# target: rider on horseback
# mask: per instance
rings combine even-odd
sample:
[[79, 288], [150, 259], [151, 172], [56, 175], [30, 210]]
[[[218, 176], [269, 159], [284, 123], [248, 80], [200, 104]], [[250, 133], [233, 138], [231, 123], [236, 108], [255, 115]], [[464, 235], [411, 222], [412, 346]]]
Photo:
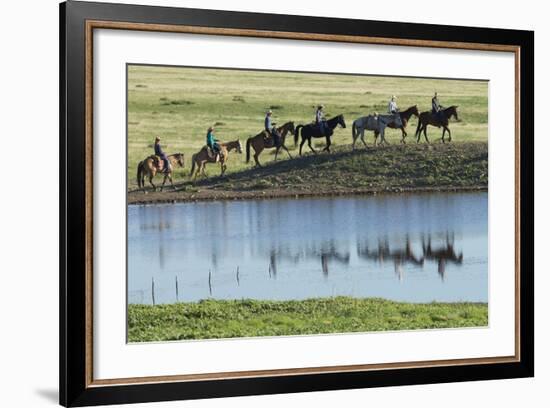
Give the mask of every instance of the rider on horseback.
[[271, 115], [272, 117], [272, 110], [267, 110], [266, 115], [264, 123], [264, 127], [267, 134], [272, 136], [273, 140], [274, 147], [279, 147], [281, 143], [281, 137], [276, 127], [275, 126], [276, 124], [272, 122]]
[[316, 111], [315, 122], [317, 126], [318, 124], [321, 135], [325, 135], [325, 131], [326, 125], [324, 118], [324, 114], [323, 110], [324, 106], [323, 105], [319, 105]]
[[155, 139], [154, 148], [154, 154], [162, 159], [164, 164], [163, 172], [168, 173], [171, 169], [170, 163], [167, 156], [163, 151], [160, 144], [160, 137], [157, 136]]
[[399, 112], [399, 110], [396, 101], [396, 97], [397, 96], [393, 95], [390, 100], [388, 106], [388, 113], [393, 114], [395, 114]]
[[443, 108], [439, 102], [437, 94], [437, 92], [435, 92], [434, 96], [432, 99], [432, 114], [439, 118], [441, 121], [442, 117], [442, 112], [441, 114], [442, 108]]
[[208, 154], [210, 158], [215, 158], [217, 162], [219, 159], [219, 155], [221, 151], [218, 141], [214, 136], [213, 132], [215, 127], [211, 126], [210, 126], [207, 131], [206, 139], [207, 149]]

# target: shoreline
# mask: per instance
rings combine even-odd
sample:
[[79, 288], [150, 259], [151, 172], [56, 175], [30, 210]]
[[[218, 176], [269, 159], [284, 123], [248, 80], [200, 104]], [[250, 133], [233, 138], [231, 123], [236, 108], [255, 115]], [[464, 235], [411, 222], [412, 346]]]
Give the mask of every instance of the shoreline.
[[147, 193], [135, 191], [127, 193], [127, 205], [142, 205], [171, 204], [197, 202], [224, 201], [239, 201], [268, 199], [311, 198], [357, 196], [370, 196], [406, 194], [451, 193], [480, 192], [488, 192], [488, 186], [442, 186], [440, 187], [389, 187], [382, 189], [362, 188], [331, 191], [276, 190], [258, 191], [249, 191], [213, 190], [207, 189], [185, 194], [185, 190], [177, 189], [160, 192], [151, 192]]

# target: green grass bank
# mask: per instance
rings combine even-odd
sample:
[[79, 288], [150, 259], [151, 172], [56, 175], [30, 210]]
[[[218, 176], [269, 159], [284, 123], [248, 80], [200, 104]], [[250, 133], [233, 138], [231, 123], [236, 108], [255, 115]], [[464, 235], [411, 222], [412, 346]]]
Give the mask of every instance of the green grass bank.
[[488, 184], [488, 146], [486, 142], [461, 142], [463, 143], [393, 145], [366, 149], [361, 147], [353, 152], [349, 146], [336, 147], [331, 154], [310, 155], [274, 162], [271, 154], [264, 167], [244, 169], [219, 178], [219, 166], [209, 168], [209, 177], [192, 182], [185, 174], [175, 178], [176, 191], [169, 187], [162, 192], [149, 190], [147, 195], [142, 191], [130, 191], [127, 202], [132, 204], [181, 201], [297, 197], [320, 195], [370, 194], [376, 193], [454, 191], [486, 191]]
[[380, 299], [360, 299], [348, 297], [335, 297], [285, 301], [236, 300], [204, 300], [197, 303], [180, 303], [165, 305], [145, 305], [129, 304], [128, 309], [128, 342], [138, 342], [268, 336], [319, 334], [326, 333], [339, 333], [471, 327], [488, 326], [488, 306], [484, 303], [433, 303], [423, 304], [396, 302]]

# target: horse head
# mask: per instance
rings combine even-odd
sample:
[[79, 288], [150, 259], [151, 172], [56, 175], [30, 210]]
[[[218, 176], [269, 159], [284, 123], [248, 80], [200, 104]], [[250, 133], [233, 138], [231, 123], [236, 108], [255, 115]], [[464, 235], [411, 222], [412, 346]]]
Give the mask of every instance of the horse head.
[[295, 130], [295, 127], [294, 122], [290, 121], [291, 122], [288, 122], [286, 126], [287, 126], [287, 131], [291, 133], [292, 134], [294, 134]]
[[448, 108], [449, 113], [448, 117], [454, 117], [456, 121], [460, 120], [458, 118], [457, 108], [459, 107], [457, 105], [453, 105]]
[[415, 106], [411, 107], [411, 111], [413, 115], [414, 115], [418, 118], [419, 117], [419, 113], [417, 105], [413, 105]]
[[179, 166], [184, 167], [184, 154], [182, 153], [176, 153], [175, 155], [174, 153], [174, 157], [176, 161], [176, 162]]
[[344, 115], [342, 114], [341, 113], [338, 117], [338, 122], [337, 122], [342, 128], [346, 128], [345, 120], [344, 119]]
[[239, 154], [242, 154], [242, 146], [240, 140], [235, 141], [237, 142], [237, 146], [236, 149]]

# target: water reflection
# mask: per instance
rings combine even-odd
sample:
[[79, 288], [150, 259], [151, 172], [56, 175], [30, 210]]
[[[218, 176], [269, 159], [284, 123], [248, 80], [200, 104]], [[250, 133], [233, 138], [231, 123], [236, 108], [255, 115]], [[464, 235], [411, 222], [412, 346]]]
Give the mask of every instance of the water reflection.
[[372, 296], [408, 301], [487, 301], [487, 194], [432, 194], [391, 197], [345, 198], [200, 203], [160, 206], [128, 207], [128, 293], [130, 302], [150, 304], [150, 282], [154, 277], [157, 303], [176, 301], [174, 277], [179, 281], [179, 301], [194, 301], [210, 297], [217, 298], [297, 299], [340, 295], [365, 297]]

